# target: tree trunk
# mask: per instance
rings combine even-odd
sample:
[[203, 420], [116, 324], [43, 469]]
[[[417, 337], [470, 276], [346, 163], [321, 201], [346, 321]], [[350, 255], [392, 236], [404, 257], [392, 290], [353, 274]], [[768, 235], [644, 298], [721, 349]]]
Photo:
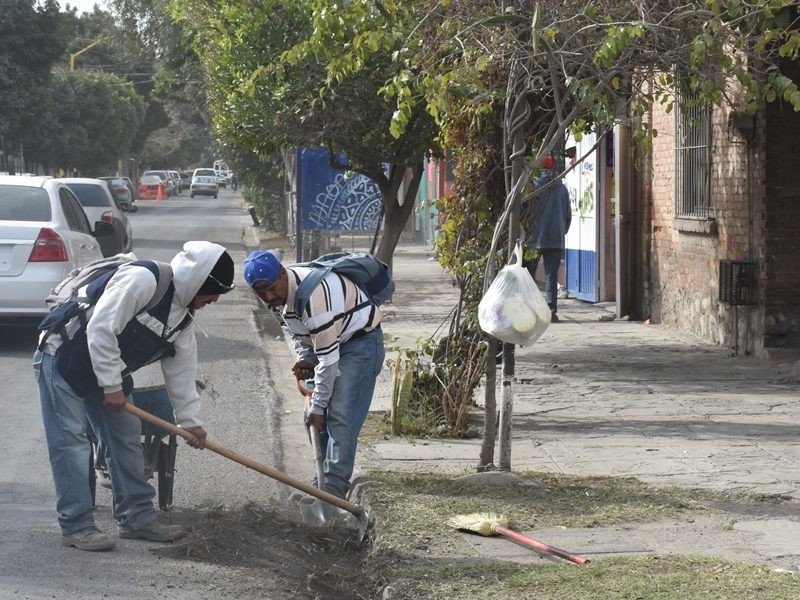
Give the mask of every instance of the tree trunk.
[[[383, 197], [385, 209], [384, 228], [376, 254], [379, 258], [391, 267], [393, 254], [400, 237], [415, 205], [415, 199], [420, 185], [423, 172], [422, 162], [410, 168], [412, 172], [412, 176], [408, 186], [405, 191], [401, 205], [395, 191], [394, 197]], [[402, 182], [405, 173], [403, 168], [398, 167], [397, 172], [393, 174], [393, 180], [387, 187], [387, 191], [392, 189], [397, 190], [400, 186], [392, 184]]]

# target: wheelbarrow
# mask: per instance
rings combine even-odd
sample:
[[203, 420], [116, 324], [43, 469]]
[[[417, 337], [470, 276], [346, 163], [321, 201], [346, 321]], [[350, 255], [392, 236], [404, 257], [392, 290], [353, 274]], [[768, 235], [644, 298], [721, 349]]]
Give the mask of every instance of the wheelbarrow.
[[[145, 465], [144, 474], [146, 479], [156, 477], [159, 509], [165, 511], [172, 507], [177, 446], [177, 435], [161, 426], [147, 421], [141, 420], [142, 445]], [[156, 415], [166, 423], [175, 424], [172, 406], [165, 386], [162, 384], [135, 388], [132, 394], [133, 404], [151, 414]], [[95, 504], [98, 479], [107, 488], [108, 472], [103, 452], [95, 435], [90, 431], [86, 434], [92, 445], [90, 456], [90, 484], [93, 505]]]

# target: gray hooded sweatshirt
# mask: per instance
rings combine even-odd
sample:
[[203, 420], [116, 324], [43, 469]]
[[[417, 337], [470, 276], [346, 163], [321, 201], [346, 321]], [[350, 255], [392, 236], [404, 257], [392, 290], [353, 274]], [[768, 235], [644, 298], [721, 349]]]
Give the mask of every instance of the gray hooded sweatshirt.
[[[178, 425], [187, 428], [202, 426], [200, 415], [200, 398], [196, 388], [197, 364], [197, 351], [193, 321], [182, 329], [177, 329], [189, 313], [190, 304], [220, 257], [225, 251], [224, 246], [204, 241], [188, 241], [171, 262], [175, 291], [167, 321], [167, 330], [163, 331], [163, 324], [146, 313], [138, 317], [140, 321], [173, 343], [175, 355], [160, 359], [161, 368]], [[87, 338], [94, 374], [106, 394], [122, 390], [122, 372], [125, 366], [121, 359], [117, 336], [133, 318], [145, 308], [155, 294], [157, 282], [149, 270], [136, 266], [122, 265], [110, 280], [105, 290], [95, 305], [88, 310]], [[61, 342], [57, 334], [48, 339], [46, 351], [53, 354]]]

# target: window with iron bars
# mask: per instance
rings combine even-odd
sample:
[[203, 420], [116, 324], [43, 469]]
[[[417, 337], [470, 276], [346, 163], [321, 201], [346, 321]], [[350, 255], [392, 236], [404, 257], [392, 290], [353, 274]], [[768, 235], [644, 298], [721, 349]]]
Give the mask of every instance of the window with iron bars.
[[699, 95], [690, 89], [687, 80], [683, 79], [677, 94], [675, 159], [676, 171], [676, 217], [694, 219], [712, 219], [714, 215], [711, 199], [711, 156], [712, 144], [711, 107], [699, 100]]

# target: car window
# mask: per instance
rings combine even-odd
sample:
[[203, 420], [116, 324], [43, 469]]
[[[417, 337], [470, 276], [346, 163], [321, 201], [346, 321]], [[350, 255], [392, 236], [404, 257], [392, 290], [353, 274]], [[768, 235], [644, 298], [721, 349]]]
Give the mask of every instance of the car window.
[[45, 222], [52, 220], [52, 210], [49, 196], [46, 190], [36, 187], [12, 185], [0, 185], [0, 220], [11, 220]]
[[110, 200], [104, 189], [98, 185], [77, 183], [69, 183], [68, 186], [76, 195], [81, 205], [85, 207], [106, 207], [110, 205]]
[[82, 207], [72, 192], [66, 188], [61, 188], [59, 192], [61, 206], [67, 220], [69, 228], [74, 231], [82, 232], [91, 235], [92, 233], [91, 226]]
[[145, 175], [141, 177], [140, 182], [142, 184], [146, 184], [148, 185], [161, 183], [162, 179], [155, 175]]

